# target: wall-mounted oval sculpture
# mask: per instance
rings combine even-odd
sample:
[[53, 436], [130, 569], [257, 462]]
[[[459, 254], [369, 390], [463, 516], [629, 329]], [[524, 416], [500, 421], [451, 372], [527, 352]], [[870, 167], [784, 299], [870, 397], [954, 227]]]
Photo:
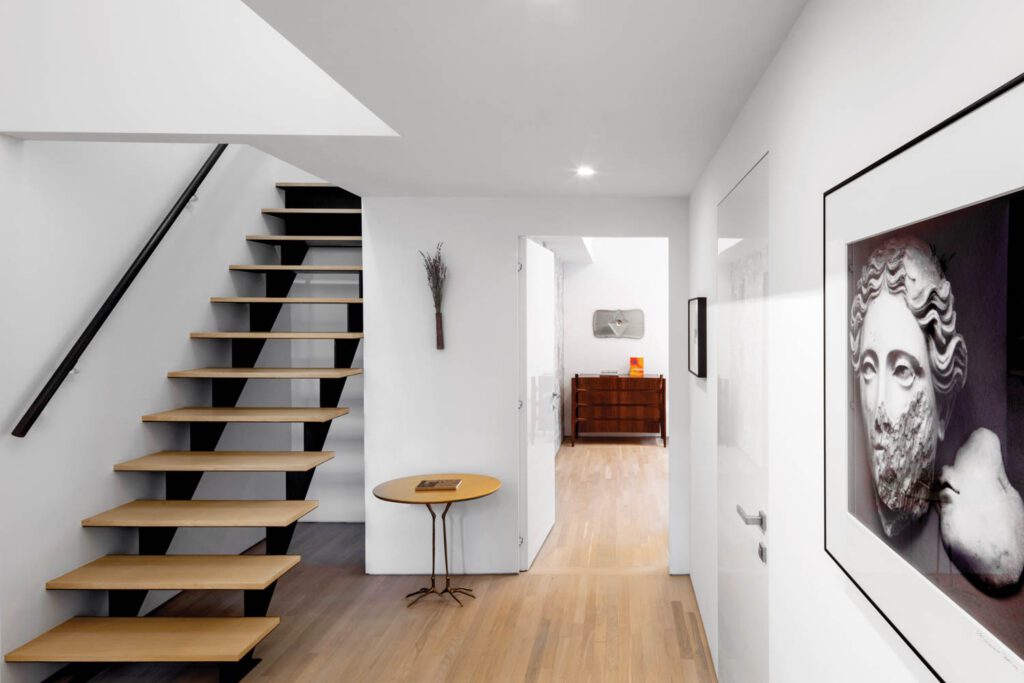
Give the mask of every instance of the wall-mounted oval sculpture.
[[596, 338], [627, 338], [638, 339], [644, 336], [644, 312], [640, 309], [617, 309], [613, 310], [599, 309], [593, 313], [593, 333]]

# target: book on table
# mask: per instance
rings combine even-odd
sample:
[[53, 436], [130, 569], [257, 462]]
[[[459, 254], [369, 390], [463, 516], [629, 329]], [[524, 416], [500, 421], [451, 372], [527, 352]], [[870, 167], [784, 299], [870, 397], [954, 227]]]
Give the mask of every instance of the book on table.
[[462, 479], [427, 479], [421, 480], [414, 490], [418, 491], [452, 491], [457, 490], [462, 482]]

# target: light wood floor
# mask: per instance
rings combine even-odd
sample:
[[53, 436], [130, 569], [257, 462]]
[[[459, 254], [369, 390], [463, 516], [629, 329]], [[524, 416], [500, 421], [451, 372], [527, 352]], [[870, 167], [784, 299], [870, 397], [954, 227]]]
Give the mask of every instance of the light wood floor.
[[[659, 446], [589, 442], [561, 448], [557, 459], [558, 521], [531, 570], [517, 576], [471, 576], [459, 581], [473, 588], [479, 598], [461, 607], [429, 597], [408, 610], [402, 596], [422, 584], [419, 578], [406, 576], [364, 576], [362, 524], [300, 524], [290, 552], [302, 553], [303, 561], [279, 582], [270, 613], [282, 616], [282, 624], [255, 652], [262, 661], [245, 681], [676, 681], [714, 683], [715, 677], [689, 577], [667, 575], [667, 451]], [[200, 666], [150, 665], [107, 669], [95, 681], [214, 681], [217, 670]], [[158, 611], [162, 615], [241, 614], [241, 594], [194, 591], [178, 596]]]
[[668, 566], [668, 466], [666, 449], [633, 441], [624, 443], [606, 440], [599, 442], [589, 440], [572, 447], [563, 444], [556, 459], [556, 523], [529, 573], [632, 575], [639, 573], [666, 575]]

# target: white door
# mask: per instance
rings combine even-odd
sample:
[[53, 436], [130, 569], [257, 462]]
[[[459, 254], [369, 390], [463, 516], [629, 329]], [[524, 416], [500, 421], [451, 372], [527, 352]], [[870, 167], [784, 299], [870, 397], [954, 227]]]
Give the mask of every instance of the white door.
[[762, 514], [768, 523], [768, 429], [766, 397], [768, 258], [768, 160], [766, 155], [718, 205], [718, 230], [717, 296], [714, 308], [717, 376], [718, 450], [719, 680], [723, 683], [757, 683], [768, 680], [768, 533], [756, 523]]
[[522, 267], [520, 272], [523, 366], [521, 394], [523, 466], [521, 480], [524, 490], [520, 495], [521, 570], [529, 569], [555, 523], [555, 460], [561, 433], [558, 422], [558, 409], [560, 404], [559, 379], [556, 375], [557, 361], [555, 325], [556, 287], [554, 254], [532, 239], [522, 237], [520, 251]]

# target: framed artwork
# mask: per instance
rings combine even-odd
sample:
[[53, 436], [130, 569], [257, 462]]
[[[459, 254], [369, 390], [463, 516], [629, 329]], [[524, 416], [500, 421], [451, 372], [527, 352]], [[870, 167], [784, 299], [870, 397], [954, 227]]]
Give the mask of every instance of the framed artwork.
[[825, 550], [938, 679], [951, 681], [1010, 681], [1024, 677], [1024, 456], [1024, 154], [1024, 74], [824, 193]]
[[706, 305], [707, 299], [703, 297], [688, 299], [688, 367], [690, 372], [701, 379], [706, 377]]
[[593, 314], [592, 323], [594, 338], [622, 338], [639, 339], [644, 337], [644, 312], [640, 309], [615, 310], [607, 309], [596, 309]]

